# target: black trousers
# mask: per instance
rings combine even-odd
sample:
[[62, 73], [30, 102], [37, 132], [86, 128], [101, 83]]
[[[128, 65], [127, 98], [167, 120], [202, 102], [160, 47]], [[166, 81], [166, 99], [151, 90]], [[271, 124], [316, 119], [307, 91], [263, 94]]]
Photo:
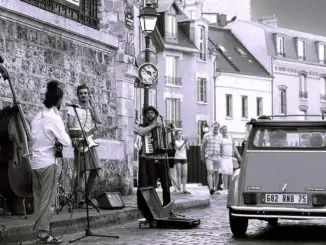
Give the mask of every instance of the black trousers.
[[[157, 160], [153, 159], [141, 158], [140, 156], [139, 160], [138, 179], [138, 188], [143, 187], [147, 187], [151, 186], [157, 189], [157, 180], [160, 179], [161, 186], [163, 193], [163, 207], [171, 202], [170, 186], [169, 171], [168, 161], [164, 159]], [[137, 200], [138, 210], [143, 205], [139, 196], [141, 194], [137, 190]]]

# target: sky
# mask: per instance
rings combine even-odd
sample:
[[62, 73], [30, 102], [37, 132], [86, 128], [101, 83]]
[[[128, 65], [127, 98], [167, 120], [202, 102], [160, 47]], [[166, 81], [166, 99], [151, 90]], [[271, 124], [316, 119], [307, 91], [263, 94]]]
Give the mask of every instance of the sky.
[[279, 26], [320, 35], [326, 36], [326, 0], [251, 0], [251, 8], [252, 20], [256, 20], [262, 16], [271, 15], [275, 14], [278, 19]]

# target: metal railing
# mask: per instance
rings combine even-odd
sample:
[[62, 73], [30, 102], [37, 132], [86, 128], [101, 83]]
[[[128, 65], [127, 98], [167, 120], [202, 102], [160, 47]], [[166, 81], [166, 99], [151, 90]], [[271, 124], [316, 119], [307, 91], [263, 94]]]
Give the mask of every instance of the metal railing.
[[175, 32], [176, 33], [172, 32], [165, 32], [165, 38], [168, 38], [173, 39], [177, 38], [177, 33]]
[[206, 61], [206, 54], [204, 53], [198, 53], [198, 58], [203, 61]]
[[182, 128], [182, 121], [170, 120], [165, 120], [166, 125], [168, 125], [173, 124], [174, 126], [174, 127], [178, 128]]
[[299, 98], [307, 99], [308, 97], [308, 92], [306, 91], [299, 91]]
[[326, 94], [320, 94], [320, 100], [325, 101], [326, 101]]
[[98, 0], [80, 0], [79, 4], [69, 4], [68, 2], [57, 0], [20, 0], [22, 1], [38, 7], [57, 14], [73, 20], [93, 28], [97, 29], [99, 28], [98, 9]]
[[182, 86], [182, 79], [181, 77], [177, 77], [165, 76], [165, 84], [168, 85]]

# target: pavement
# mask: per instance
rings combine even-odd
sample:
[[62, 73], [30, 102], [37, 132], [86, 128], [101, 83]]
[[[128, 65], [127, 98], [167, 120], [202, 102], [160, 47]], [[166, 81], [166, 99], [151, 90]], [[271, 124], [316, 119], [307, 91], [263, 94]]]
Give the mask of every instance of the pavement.
[[[210, 196], [210, 206], [203, 208], [187, 209], [182, 212], [188, 218], [201, 219], [201, 224], [197, 228], [189, 229], [157, 229], [145, 227], [139, 228], [138, 222], [134, 221], [126, 223], [103, 227], [100, 229], [92, 230], [95, 235], [118, 235], [119, 239], [103, 237], [86, 237], [71, 244], [78, 245], [154, 245], [272, 245], [276, 244], [285, 245], [326, 245], [326, 240], [325, 233], [326, 223], [322, 220], [305, 221], [285, 220], [281, 220], [277, 226], [269, 226], [266, 221], [250, 220], [246, 237], [239, 239], [234, 238], [230, 230], [228, 216], [228, 210], [226, 207], [226, 194]], [[82, 237], [85, 232], [80, 232], [62, 236], [63, 244], [68, 244], [69, 241]], [[22, 245], [32, 244], [32, 242], [27, 242]]]
[[[138, 211], [136, 201], [136, 194], [121, 197], [126, 207], [119, 210], [102, 210], [98, 213], [93, 209], [90, 210], [90, 224], [92, 229], [94, 229], [119, 225], [135, 221], [141, 217]], [[0, 216], [0, 244], [6, 242], [15, 243], [33, 239], [33, 229], [34, 221], [32, 215], [28, 215], [27, 220], [20, 216]], [[175, 202], [173, 210], [179, 212], [183, 212], [188, 209], [195, 208], [204, 208], [210, 206], [210, 198], [207, 187], [199, 184], [188, 184], [188, 190], [192, 193], [190, 194], [177, 193], [171, 192], [171, 197]], [[53, 232], [56, 234], [70, 234], [82, 231], [86, 228], [86, 210], [80, 210], [78, 209], [69, 214], [66, 210], [54, 215], [52, 225]], [[157, 191], [160, 198], [162, 197], [160, 188]], [[136, 193], [136, 188], [133, 192]]]

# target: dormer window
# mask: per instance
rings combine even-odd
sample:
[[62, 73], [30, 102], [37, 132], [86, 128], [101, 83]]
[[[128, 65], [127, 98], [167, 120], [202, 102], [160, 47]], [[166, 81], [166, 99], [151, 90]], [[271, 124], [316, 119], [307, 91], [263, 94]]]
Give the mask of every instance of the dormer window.
[[200, 26], [199, 29], [199, 59], [205, 61], [206, 59], [206, 34], [204, 26]]
[[276, 47], [277, 55], [284, 56], [285, 52], [283, 51], [285, 51], [284, 44], [284, 37], [280, 36], [277, 36], [276, 39]]
[[236, 47], [236, 49], [241, 56], [246, 57], [247, 55], [247, 54], [242, 48], [238, 47]]
[[166, 18], [165, 37], [166, 36], [168, 38], [176, 38], [177, 36], [177, 27], [176, 16], [171, 15], [167, 15]]
[[318, 59], [320, 64], [325, 64], [325, 57], [326, 45], [324, 44], [319, 44], [318, 47]]
[[229, 53], [228, 52], [225, 47], [220, 44], [217, 45], [221, 51], [225, 54]]
[[297, 55], [299, 60], [303, 61], [305, 57], [305, 42], [302, 40], [298, 39], [297, 42]]

